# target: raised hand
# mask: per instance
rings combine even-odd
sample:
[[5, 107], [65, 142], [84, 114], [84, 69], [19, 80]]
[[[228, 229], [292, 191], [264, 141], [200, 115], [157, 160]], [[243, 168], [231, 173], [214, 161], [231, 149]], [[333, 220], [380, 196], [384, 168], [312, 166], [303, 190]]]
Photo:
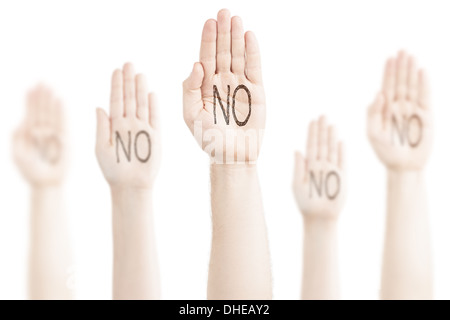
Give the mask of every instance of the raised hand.
[[346, 193], [342, 143], [337, 141], [335, 130], [333, 126], [328, 126], [325, 117], [322, 116], [318, 121], [312, 121], [309, 126], [306, 158], [300, 152], [296, 152], [293, 190], [299, 209], [305, 217], [322, 217], [327, 218], [336, 217], [342, 209]]
[[372, 145], [378, 157], [390, 170], [401, 171], [419, 170], [423, 168], [430, 154], [432, 137], [432, 122], [428, 94], [428, 84], [423, 70], [418, 71], [414, 58], [401, 51], [396, 58], [392, 58], [387, 61], [382, 89], [368, 111], [368, 135]]
[[183, 83], [184, 120], [200, 145], [209, 155], [214, 163], [252, 163], [256, 161], [259, 153], [263, 130], [265, 126], [265, 97], [262, 81], [259, 49], [255, 36], [252, 32], [244, 32], [242, 21], [239, 17], [230, 18], [230, 11], [223, 9], [218, 14], [217, 20], [209, 19], [204, 26], [202, 37], [200, 53], [200, 63], [195, 63], [191, 74]]
[[13, 149], [14, 159], [22, 174], [29, 183], [36, 186], [59, 185], [62, 181], [66, 170], [66, 150], [65, 127], [62, 112], [62, 106], [60, 100], [55, 97], [49, 88], [39, 84], [37, 87], [30, 91], [27, 97], [27, 106], [25, 119], [16, 131], [13, 138]]
[[160, 157], [160, 147], [158, 119], [154, 95], [148, 93], [144, 76], [140, 74], [136, 76], [132, 64], [125, 64], [123, 70], [115, 70], [112, 77], [110, 108], [110, 117], [101, 109], [97, 109], [97, 134], [96, 155], [101, 168], [106, 179], [111, 186], [145, 188], [151, 187], [159, 167]]

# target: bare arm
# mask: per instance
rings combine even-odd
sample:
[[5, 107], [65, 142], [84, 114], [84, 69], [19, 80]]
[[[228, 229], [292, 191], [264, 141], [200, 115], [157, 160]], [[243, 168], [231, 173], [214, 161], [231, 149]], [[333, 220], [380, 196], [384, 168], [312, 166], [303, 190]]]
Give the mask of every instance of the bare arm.
[[381, 299], [432, 299], [432, 290], [431, 250], [426, 197], [426, 189], [423, 173], [427, 160], [431, 151], [432, 135], [431, 113], [428, 96], [428, 86], [423, 70], [417, 70], [415, 59], [401, 51], [397, 57], [387, 60], [382, 90], [368, 111], [368, 134], [373, 147], [380, 161], [385, 165], [387, 173], [387, 207], [381, 290]]
[[159, 269], [157, 260], [156, 241], [153, 224], [152, 191], [148, 189], [116, 188], [111, 189], [113, 205], [113, 238], [114, 244], [113, 299], [160, 299]]
[[213, 234], [208, 289], [208, 299], [271, 299], [271, 278], [268, 243], [267, 238], [256, 166], [265, 125], [265, 98], [261, 72], [261, 66], [259, 50], [255, 35], [251, 32], [244, 33], [242, 21], [238, 16], [231, 17], [229, 11], [224, 9], [218, 12], [217, 20], [209, 19], [204, 26], [200, 51], [200, 63], [195, 63], [191, 74], [183, 83], [183, 101], [185, 122], [201, 147], [209, 156], [211, 161], [211, 199], [213, 226]]
[[159, 168], [160, 154], [159, 128], [154, 96], [147, 91], [145, 77], [141, 74], [135, 76], [134, 67], [129, 63], [124, 66], [123, 70], [117, 70], [113, 73], [111, 94], [110, 113], [109, 117], [102, 109], [97, 109], [97, 136], [96, 155], [105, 178], [110, 185], [112, 201], [113, 241], [114, 248], [113, 275], [113, 299], [160, 299], [159, 269], [158, 265], [153, 220], [152, 193], [154, 181]]
[[211, 196], [213, 229], [211, 254], [208, 285], [208, 299], [271, 299], [271, 281], [270, 262], [267, 235], [263, 212], [261, 194], [258, 180], [257, 169], [255, 165], [211, 165]]
[[310, 300], [329, 299], [334, 300], [340, 298], [339, 272], [338, 263], [337, 226], [336, 219], [326, 219], [304, 218], [303, 267], [302, 298], [306, 300]]
[[429, 223], [426, 195], [426, 189], [424, 179], [421, 171], [402, 172], [388, 171], [387, 212], [381, 290], [381, 297], [385, 299], [430, 299], [432, 295], [432, 274], [430, 244]]
[[337, 142], [337, 136], [334, 127], [327, 125], [325, 117], [322, 116], [319, 120], [310, 122], [307, 146], [307, 150], [305, 158], [300, 152], [296, 153], [293, 189], [297, 204], [302, 214], [304, 223], [303, 268], [302, 299], [340, 299], [338, 258], [337, 229], [339, 215], [343, 207], [346, 193], [346, 182], [343, 157], [343, 150], [342, 143]]
[[30, 239], [29, 264], [29, 298], [34, 299], [72, 299], [72, 294], [67, 284], [71, 262], [71, 257], [67, 219], [63, 201], [63, 186], [66, 169], [66, 159], [67, 147], [65, 137], [65, 127], [62, 104], [53, 94], [50, 89], [42, 85], [39, 85], [28, 93], [26, 115], [25, 119], [15, 133], [13, 143], [14, 159], [23, 176], [30, 186], [31, 194]]
[[46, 186], [32, 188], [31, 215], [30, 236], [29, 277], [29, 295], [30, 299], [72, 299], [72, 294], [67, 284], [69, 273], [68, 273], [72, 262], [69, 241], [67, 223], [67, 217], [63, 209], [62, 190], [61, 186]]

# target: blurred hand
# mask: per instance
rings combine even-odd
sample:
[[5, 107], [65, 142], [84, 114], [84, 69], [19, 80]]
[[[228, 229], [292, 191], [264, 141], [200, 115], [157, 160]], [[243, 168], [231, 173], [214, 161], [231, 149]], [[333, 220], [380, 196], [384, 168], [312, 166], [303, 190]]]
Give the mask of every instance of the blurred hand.
[[340, 212], [343, 206], [346, 194], [344, 165], [343, 162], [343, 150], [342, 143], [337, 141], [335, 130], [333, 126], [327, 126], [325, 117], [321, 117], [318, 122], [314, 121], [310, 123], [309, 129], [306, 158], [299, 152], [296, 153], [293, 189], [297, 204], [300, 210], [305, 217], [336, 218]]
[[428, 94], [428, 86], [423, 69], [418, 71], [415, 60], [404, 52], [400, 52], [397, 58], [389, 59], [386, 64], [383, 87], [368, 111], [368, 135], [372, 145], [379, 159], [391, 170], [401, 171], [406, 170], [421, 170], [425, 165], [431, 150], [432, 138], [432, 122]]
[[[192, 73], [183, 83], [184, 120], [201, 146], [216, 163], [251, 162], [255, 162], [258, 156], [262, 134], [265, 124], [265, 97], [262, 81], [259, 48], [254, 34], [250, 32], [244, 33], [243, 24], [239, 17], [230, 18], [230, 12], [222, 9], [218, 14], [217, 20], [210, 19], [205, 24], [203, 31], [200, 53], [200, 63], [195, 63]], [[245, 135], [248, 141], [246, 149]]]
[[25, 179], [32, 185], [37, 186], [57, 185], [62, 182], [66, 169], [66, 152], [67, 148], [64, 130], [65, 126], [62, 113], [62, 106], [60, 100], [55, 97], [49, 88], [40, 85], [30, 91], [27, 97], [27, 106], [25, 119], [16, 131], [13, 137], [13, 153], [15, 162]]
[[106, 179], [111, 186], [120, 187], [151, 188], [159, 168], [160, 158], [159, 124], [154, 95], [148, 93], [144, 76], [140, 74], [136, 76], [132, 64], [126, 64], [122, 70], [117, 70], [113, 73], [109, 116], [101, 109], [97, 109], [97, 132], [96, 153], [97, 159]]

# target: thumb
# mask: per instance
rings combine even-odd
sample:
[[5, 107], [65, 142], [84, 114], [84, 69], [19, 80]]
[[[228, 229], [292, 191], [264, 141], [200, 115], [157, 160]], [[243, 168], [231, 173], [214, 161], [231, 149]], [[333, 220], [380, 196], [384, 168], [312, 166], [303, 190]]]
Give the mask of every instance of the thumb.
[[194, 118], [203, 108], [203, 103], [201, 89], [202, 84], [204, 76], [204, 72], [203, 67], [200, 63], [196, 62], [190, 75], [183, 83], [183, 102], [184, 114], [185, 120]]
[[110, 123], [108, 115], [107, 115], [103, 109], [99, 108], [96, 109], [97, 127], [97, 133], [96, 137], [97, 141], [97, 145], [106, 144], [110, 143]]
[[294, 173], [293, 186], [295, 190], [295, 187], [301, 185], [305, 175], [305, 162], [304, 158], [300, 152], [296, 151], [295, 153], [294, 166]]

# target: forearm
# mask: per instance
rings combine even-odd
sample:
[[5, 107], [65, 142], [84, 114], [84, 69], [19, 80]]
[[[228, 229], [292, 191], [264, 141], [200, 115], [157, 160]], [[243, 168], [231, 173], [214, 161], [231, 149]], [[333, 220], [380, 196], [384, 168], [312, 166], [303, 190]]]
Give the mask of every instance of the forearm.
[[381, 293], [381, 298], [386, 299], [432, 299], [432, 277], [430, 239], [425, 185], [423, 175], [421, 171], [400, 172], [388, 171], [388, 180], [387, 211]]
[[113, 231], [114, 253], [113, 280], [113, 299], [160, 299], [159, 269], [158, 266], [156, 244], [153, 224], [152, 193], [151, 189], [115, 188], [111, 188], [113, 207]]
[[305, 214], [304, 219], [304, 238], [303, 261], [303, 271], [302, 294], [302, 299], [339, 299], [340, 296], [339, 291], [338, 253], [337, 236], [337, 220], [333, 218], [309, 217]]
[[211, 165], [211, 194], [213, 233], [208, 284], [208, 299], [268, 299], [272, 298], [270, 264], [267, 234], [263, 212], [262, 201], [256, 166], [252, 165]]
[[69, 269], [71, 265], [71, 258], [67, 218], [62, 206], [62, 188], [59, 186], [41, 186], [39, 187], [33, 187], [31, 193], [32, 202], [31, 213], [30, 237], [29, 278], [29, 295], [30, 299], [68, 299], [73, 298], [67, 284]]

